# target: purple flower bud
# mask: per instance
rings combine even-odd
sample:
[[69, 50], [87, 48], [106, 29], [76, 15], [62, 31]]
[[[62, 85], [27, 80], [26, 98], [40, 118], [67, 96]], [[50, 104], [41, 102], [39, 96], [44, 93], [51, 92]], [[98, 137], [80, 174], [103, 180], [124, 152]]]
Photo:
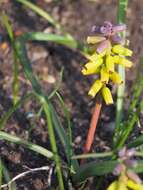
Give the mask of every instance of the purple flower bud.
[[111, 22], [107, 21], [105, 21], [103, 25], [106, 27], [111, 29], [113, 25], [112, 24]]
[[113, 26], [112, 31], [113, 29], [113, 33], [116, 33], [121, 32], [125, 30], [126, 30], [126, 25], [124, 24], [119, 24], [121, 25], [117, 25]]
[[121, 158], [125, 157], [126, 155], [126, 147], [124, 147], [118, 152], [118, 156]]
[[125, 166], [122, 164], [118, 164], [113, 171], [113, 175], [117, 175], [116, 176], [120, 175], [121, 172], [125, 170]]
[[132, 160], [128, 159], [124, 161], [125, 165], [128, 167], [137, 167], [138, 164], [136, 160]]
[[101, 26], [100, 31], [104, 36], [112, 35], [111, 34], [112, 30], [109, 28], [105, 26]]
[[100, 26], [94, 25], [93, 27], [92, 25], [91, 32], [93, 33], [97, 33], [101, 34], [100, 30]]
[[106, 40], [102, 42], [98, 45], [96, 50], [98, 54], [99, 53], [100, 54], [101, 53], [106, 49], [107, 49], [109, 44], [108, 40]]
[[133, 147], [132, 149], [128, 149], [126, 152], [126, 156], [129, 157], [131, 157], [135, 155], [136, 151]]
[[111, 40], [115, 43], [124, 44], [124, 39], [118, 35], [116, 34], [112, 36], [111, 35]]
[[142, 182], [142, 181], [138, 175], [134, 172], [130, 170], [128, 170], [127, 173], [128, 178], [132, 180], [138, 184], [141, 184]]
[[104, 37], [105, 36], [111, 35], [112, 31], [112, 23], [108, 21], [103, 22], [105, 23], [100, 27], [100, 31], [103, 35], [104, 33]]

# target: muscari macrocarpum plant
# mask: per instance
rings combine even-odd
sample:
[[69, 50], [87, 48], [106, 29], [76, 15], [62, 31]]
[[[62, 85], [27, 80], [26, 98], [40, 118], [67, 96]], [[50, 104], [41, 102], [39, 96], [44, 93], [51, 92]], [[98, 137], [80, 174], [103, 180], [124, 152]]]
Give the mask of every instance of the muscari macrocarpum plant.
[[[133, 149], [130, 149], [131, 145], [127, 149], [125, 147], [118, 151], [114, 150], [110, 152], [90, 154], [86, 154], [74, 156], [72, 151], [67, 149], [73, 148], [66, 137], [66, 134], [59, 124], [51, 103], [51, 98], [46, 97], [34, 77], [30, 67], [30, 63], [26, 55], [25, 43], [30, 40], [37, 40], [52, 41], [66, 45], [71, 45], [73, 41], [69, 38], [67, 39], [63, 37], [50, 34], [36, 33], [26, 34], [16, 40], [17, 53], [26, 74], [26, 78], [30, 81], [33, 87], [34, 94], [43, 107], [47, 116], [47, 121], [50, 120], [50, 131], [48, 127], [49, 135], [52, 128], [55, 130], [62, 140], [61, 141], [64, 145], [65, 154], [67, 154], [67, 163], [63, 162], [58, 152], [56, 152], [56, 156], [60, 157], [60, 159], [54, 158], [53, 154], [55, 154], [54, 149], [50, 152], [47, 150], [29, 143], [21, 140], [20, 138], [14, 137], [3, 132], [0, 132], [0, 138], [16, 143], [22, 144], [35, 151], [39, 152], [48, 158], [52, 158], [57, 166], [56, 170], [59, 177], [60, 190], [67, 188], [67, 183], [72, 183], [73, 187], [85, 182], [87, 178], [94, 176], [102, 176], [113, 172], [114, 175], [118, 176], [118, 180], [114, 181], [109, 187], [108, 190], [127, 190], [128, 188], [136, 190], [141, 190], [142, 188], [141, 181], [137, 174], [141, 165], [139, 161], [136, 163], [136, 156], [142, 156], [138, 152]], [[92, 130], [89, 130], [88, 136], [84, 150], [84, 153], [88, 153], [92, 144], [97, 123], [101, 107], [101, 99], [103, 99], [107, 105], [113, 103], [113, 99], [110, 90], [110, 86], [115, 83], [119, 85], [124, 82], [116, 70], [116, 67], [120, 64], [126, 67], [131, 67], [133, 63], [124, 57], [132, 55], [132, 51], [123, 46], [124, 40], [117, 33], [126, 30], [126, 25], [113, 25], [109, 22], [104, 22], [104, 24], [100, 26], [94, 26], [93, 31], [95, 35], [88, 37], [87, 42], [95, 47], [93, 54], [87, 56], [89, 62], [83, 67], [82, 71], [83, 75], [94, 74], [98, 77], [89, 91], [89, 95], [97, 98], [97, 102], [91, 123]], [[89, 162], [76, 167], [71, 161], [77, 161], [77, 159], [90, 158], [97, 158], [96, 162]], [[63, 184], [62, 178], [63, 170], [66, 170], [67, 175], [63, 177], [65, 179]], [[137, 146], [143, 141], [139, 139], [139, 142], [135, 141], [131, 143]], [[99, 162], [98, 158], [104, 158], [105, 161], [101, 160]], [[28, 2], [23, 0], [19, 0], [19, 2]], [[68, 146], [65, 146], [66, 139]], [[54, 126], [57, 121], [56, 127]], [[31, 6], [31, 3], [27, 4]], [[52, 142], [53, 138], [51, 138]]]
[[91, 87], [88, 93], [93, 99], [96, 95], [97, 97], [95, 110], [87, 138], [87, 140], [84, 149], [84, 153], [86, 153], [90, 151], [91, 145], [93, 141], [95, 131], [101, 108], [101, 99], [105, 99], [104, 100], [107, 105], [112, 104], [113, 104], [113, 100], [110, 88], [113, 84], [115, 84], [119, 85], [123, 83], [123, 81], [121, 77], [116, 70], [117, 70], [117, 65], [122, 65], [128, 68], [132, 67], [133, 62], [124, 57], [129, 56], [131, 56], [133, 52], [126, 47], [124, 47], [125, 41], [124, 43], [124, 38], [120, 37], [117, 33], [124, 31], [126, 28], [126, 24], [114, 25], [106, 20], [101, 26], [95, 26], [92, 28], [92, 32], [96, 34], [96, 36], [89, 36], [87, 39], [87, 43], [90, 44], [95, 45], [95, 49], [92, 55], [87, 56], [88, 61], [84, 66], [82, 70], [82, 74], [85, 75], [95, 75], [98, 77], [97, 78]]
[[[106, 104], [106, 105], [113, 104], [113, 100], [110, 88], [113, 84], [121, 85], [124, 82], [121, 77], [116, 70], [119, 64], [125, 67], [130, 68], [132, 65], [134, 63], [126, 58], [132, 56], [132, 51], [125, 46], [125, 41], [118, 33], [126, 30], [126, 24], [114, 25], [110, 22], [106, 21], [100, 26], [93, 26], [92, 31], [95, 35], [87, 37], [87, 43], [95, 46], [95, 50], [91, 53], [93, 54], [87, 56], [88, 62], [83, 66], [82, 73], [84, 75], [95, 75], [97, 76], [95, 81], [91, 87], [88, 93], [92, 98], [96, 97], [97, 102], [95, 108], [92, 118], [90, 127], [87, 136], [86, 142], [84, 148], [84, 152], [85, 154], [89, 152], [91, 148], [94, 138], [96, 127], [100, 113], [103, 98]], [[119, 158], [118, 157], [119, 162], [113, 171], [113, 174], [119, 176], [117, 180], [111, 183], [107, 190], [126, 190], [131, 189], [142, 190], [143, 188], [142, 181], [137, 174], [130, 169], [130, 167], [137, 167], [137, 161], [132, 159], [133, 156], [135, 156], [135, 148], [127, 150], [125, 146], [124, 148], [120, 150], [117, 154]], [[82, 165], [85, 161], [83, 158], [81, 162]]]

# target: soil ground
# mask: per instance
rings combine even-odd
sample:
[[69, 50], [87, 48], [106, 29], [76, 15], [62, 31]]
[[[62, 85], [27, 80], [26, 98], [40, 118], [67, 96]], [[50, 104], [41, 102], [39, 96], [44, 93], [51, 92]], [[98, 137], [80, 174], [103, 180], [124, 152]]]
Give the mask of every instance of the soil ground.
[[[41, 83], [47, 95], [52, 89], [55, 81], [59, 80], [59, 74], [62, 67], [64, 67], [64, 76], [60, 92], [64, 99], [66, 104], [69, 108], [73, 125], [73, 136], [75, 144], [75, 152], [81, 153], [85, 138], [87, 129], [88, 129], [93, 108], [95, 103], [86, 95], [93, 80], [91, 77], [83, 77], [81, 74], [81, 67], [85, 61], [83, 57], [80, 54], [65, 47], [51, 43], [30, 43], [27, 46], [29, 56], [35, 73], [40, 77], [46, 74], [49, 77], [45, 80], [41, 80]], [[98, 0], [94, 1], [82, 0], [60, 0], [54, 1], [35, 0], [34, 2], [53, 16], [56, 20], [60, 22], [67, 32], [71, 33], [77, 40], [84, 42], [87, 36], [90, 32], [92, 25], [102, 23], [106, 20], [116, 23], [117, 4], [115, 0]], [[36, 127], [31, 130], [32, 121], [27, 118], [28, 113], [36, 113], [39, 108], [33, 100], [20, 108], [7, 123], [4, 130], [9, 133], [31, 141], [45, 147], [49, 147], [48, 134], [45, 123], [44, 118], [35, 122]], [[140, 58], [142, 57], [143, 47], [143, 18], [142, 5], [143, 1], [137, 1], [133, 0], [129, 2], [129, 7], [127, 13], [127, 23], [128, 29], [127, 36], [130, 41], [130, 46], [134, 53], [133, 57], [134, 65], [130, 71], [127, 71], [127, 77], [126, 100], [125, 109], [127, 109], [128, 103], [128, 99], [130, 95], [130, 90], [137, 73]], [[14, 31], [19, 31], [23, 32], [32, 31], [45, 31], [58, 33], [49, 23], [27, 8], [22, 6], [15, 1], [5, 0], [0, 5], [0, 11], [5, 11], [9, 17], [12, 23]], [[35, 154], [20, 146], [5, 142], [6, 141], [0, 141], [0, 154], [3, 161], [13, 177], [28, 168], [34, 168], [43, 166], [48, 164], [48, 160], [43, 157]], [[3, 113], [9, 109], [12, 104], [12, 67], [13, 63], [11, 47], [8, 44], [8, 48], [0, 50], [0, 114], [2, 118]], [[99, 124], [92, 151], [99, 151], [110, 150], [110, 139], [112, 132], [112, 126], [114, 126], [115, 110], [115, 106], [103, 106], [103, 110]], [[17, 181], [17, 190], [48, 190], [47, 178], [48, 176], [47, 172], [38, 172], [38, 173], [26, 176], [22, 179]], [[20, 89], [19, 96], [22, 96], [32, 89], [31, 87], [24, 77], [22, 68], [20, 68]], [[6, 32], [1, 23], [0, 26], [0, 38], [2, 35], [2, 40], [8, 42]], [[102, 189], [104, 190], [110, 180], [109, 176], [104, 182]], [[55, 100], [55, 106], [62, 118], [59, 107]], [[94, 189], [94, 182], [92, 186], [86, 189]]]

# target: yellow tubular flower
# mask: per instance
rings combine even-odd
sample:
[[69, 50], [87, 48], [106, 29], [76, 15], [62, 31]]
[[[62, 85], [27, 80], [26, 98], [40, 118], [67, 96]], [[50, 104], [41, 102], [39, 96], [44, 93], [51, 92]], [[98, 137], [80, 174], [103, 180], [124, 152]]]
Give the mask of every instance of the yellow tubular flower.
[[98, 43], [107, 39], [105, 37], [97, 36], [88, 36], [87, 39], [87, 43], [89, 44], [93, 44]]
[[83, 75], [86, 75], [95, 74], [99, 72], [99, 66], [103, 63], [103, 59], [99, 58], [101, 59], [99, 59], [95, 62], [89, 62], [86, 64], [85, 65], [82, 70], [83, 71], [81, 71]]
[[125, 186], [127, 185], [122, 182], [118, 181], [114, 181], [114, 183], [113, 181], [107, 189], [108, 190], [127, 190], [129, 189]]
[[103, 84], [100, 80], [96, 80], [93, 84], [88, 93], [88, 95], [92, 96], [93, 97], [97, 96], [96, 95], [102, 87], [103, 85]]
[[95, 74], [99, 73], [100, 69], [100, 67], [95, 66], [93, 62], [89, 62], [91, 63], [87, 63], [81, 71], [83, 75], [86, 75]]
[[128, 56], [132, 56], [132, 52], [133, 53], [130, 49], [126, 48], [121, 45], [114, 45], [112, 49], [113, 52], [119, 54], [119, 55]]
[[101, 69], [100, 74], [100, 80], [105, 83], [108, 83], [109, 79], [109, 73], [106, 68], [106, 67], [103, 66]]
[[105, 61], [107, 71], [110, 72], [114, 72], [114, 59], [111, 55], [107, 55], [109, 56], [106, 56], [106, 63]]
[[88, 58], [89, 60], [94, 62], [98, 60], [99, 59], [99, 55], [96, 53], [91, 54], [93, 55], [87, 56], [87, 60]]
[[129, 60], [125, 58], [117, 56], [114, 56], [114, 61], [115, 63], [120, 64], [126, 67], [130, 68], [133, 64], [134, 63]]
[[121, 77], [117, 72], [114, 72], [110, 74], [109, 77], [115, 84], [119, 84], [123, 83], [123, 81]]
[[124, 66], [129, 68], [132, 67], [133, 64], [134, 63], [124, 58], [120, 58], [120, 60], [119, 64], [123, 65]]
[[127, 183], [127, 187], [128, 187], [133, 190], [143, 190], [143, 184], [138, 184], [131, 180], [128, 180]]
[[109, 104], [113, 104], [113, 100], [112, 95], [109, 88], [107, 87], [103, 87], [102, 90], [102, 95], [104, 99], [106, 104], [109, 105]]

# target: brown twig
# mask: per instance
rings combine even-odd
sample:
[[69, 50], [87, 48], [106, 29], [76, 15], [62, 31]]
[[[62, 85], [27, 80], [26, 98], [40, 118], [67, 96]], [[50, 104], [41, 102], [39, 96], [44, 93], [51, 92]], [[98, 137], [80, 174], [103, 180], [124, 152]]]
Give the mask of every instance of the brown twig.
[[[86, 142], [84, 147], [84, 151], [83, 153], [85, 154], [89, 152], [93, 143], [95, 134], [96, 128], [98, 122], [101, 109], [102, 105], [101, 98], [98, 97], [97, 101], [96, 102], [94, 110], [91, 121], [89, 130], [88, 131]], [[85, 160], [81, 160], [81, 164], [84, 163]]]

